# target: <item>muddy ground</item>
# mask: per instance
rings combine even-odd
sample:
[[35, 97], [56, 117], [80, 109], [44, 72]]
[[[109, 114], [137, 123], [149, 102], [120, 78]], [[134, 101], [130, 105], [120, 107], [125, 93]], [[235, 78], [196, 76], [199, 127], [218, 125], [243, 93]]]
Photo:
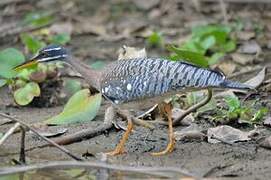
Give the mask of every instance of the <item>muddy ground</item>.
[[[197, 6], [189, 3], [177, 3], [181, 7], [176, 8], [174, 2], [167, 7], [165, 2], [161, 4], [148, 7], [143, 6], [139, 8], [134, 5], [129, 6], [125, 1], [110, 1], [108, 6], [105, 1], [86, 1], [80, 0], [73, 4], [72, 9], [67, 2], [68, 11], [60, 8], [64, 2], [60, 1], [55, 5], [62, 14], [57, 22], [74, 21], [83, 17], [107, 28], [109, 34], [113, 36], [126, 30], [128, 35], [124, 33], [118, 40], [105, 38], [100, 30], [95, 29], [85, 33], [75, 33], [69, 45], [74, 51], [74, 55], [83, 60], [87, 59], [91, 63], [98, 59], [107, 62], [117, 59], [117, 50], [124, 44], [142, 47], [146, 45], [144, 38], [136, 38], [137, 32], [142, 28], [158, 29], [160, 27], [164, 32], [167, 42], [180, 40], [187, 35], [192, 24], [200, 24], [208, 22], [222, 22], [223, 18], [219, 4], [213, 3], [202, 6], [197, 10]], [[247, 142], [241, 142], [231, 145], [223, 143], [211, 144], [204, 140], [189, 140], [177, 141], [175, 150], [170, 154], [159, 157], [150, 156], [150, 153], [164, 149], [167, 143], [167, 127], [157, 124], [154, 131], [137, 126], [126, 145], [127, 154], [108, 158], [108, 162], [126, 165], [165, 166], [173, 166], [188, 170], [195, 175], [203, 177], [211, 177], [245, 179], [269, 179], [271, 175], [271, 151], [259, 146], [258, 139], [271, 135], [270, 128], [259, 125], [263, 130], [259, 137]], [[40, 122], [61, 112], [64, 106], [48, 107], [24, 107], [14, 106], [10, 91], [6, 88], [0, 88], [0, 111], [15, 116], [28, 123]], [[113, 129], [91, 139], [64, 146], [75, 154], [81, 156], [87, 152], [94, 155], [100, 152], [106, 152], [115, 148], [124, 131]], [[270, 4], [229, 3], [229, 17], [235, 20], [235, 16], [239, 16], [251, 24], [258, 21], [267, 26], [271, 18], [270, 12], [271, 8]], [[42, 162], [57, 160], [69, 160], [70, 158], [56, 149], [51, 147], [39, 148], [27, 152], [26, 156], [29, 163]], [[20, 147], [20, 133], [16, 133], [8, 139], [0, 149], [0, 165], [9, 165], [12, 158], [18, 159], [18, 154]], [[104, 101], [97, 117], [92, 122], [65, 126], [68, 130], [66, 134], [74, 133], [83, 129], [94, 128], [102, 124], [104, 111], [109, 104]], [[237, 64], [236, 72], [256, 66], [270, 65], [269, 48], [263, 50], [263, 59], [259, 62], [248, 62], [247, 66]], [[36, 147], [44, 142], [27, 132], [26, 148]], [[267, 27], [267, 31], [263, 38], [254, 36], [250, 39], [256, 39], [259, 44], [266, 47], [269, 41], [271, 28]], [[1, 42], [1, 47], [15, 46], [22, 47], [18, 41], [11, 41], [12, 37], [4, 37]], [[148, 48], [147, 51], [150, 56], [164, 56], [167, 50], [158, 48]], [[204, 131], [215, 125], [199, 117], [195, 121]], [[109, 17], [107, 10], [124, 2], [121, 10], [122, 14], [118, 14], [117, 10], [112, 10], [111, 22], [104, 20]], [[270, 92], [263, 92], [259, 96], [251, 97], [266, 101], [267, 107], [270, 108]], [[16, 6], [22, 7], [19, 13], [25, 12], [23, 8], [41, 8], [41, 5], [32, 5], [24, 2]], [[240, 81], [244, 81], [257, 74], [257, 71], [235, 78]], [[13, 125], [11, 124], [0, 125], [0, 132], [5, 132]], [[18, 20], [18, 15], [10, 15], [9, 19]], [[88, 161], [96, 160], [96, 157], [89, 156]], [[173, 129], [177, 131], [186, 127], [180, 126]], [[270, 80], [270, 69], [265, 79]], [[247, 131], [253, 128], [241, 128]], [[40, 1], [44, 3], [46, 8], [46, 1]], [[2, 122], [7, 121], [1, 117]], [[176, 17], [180, 18], [175, 22]], [[48, 7], [53, 5], [49, 3]], [[139, 22], [143, 22], [142, 26]]]

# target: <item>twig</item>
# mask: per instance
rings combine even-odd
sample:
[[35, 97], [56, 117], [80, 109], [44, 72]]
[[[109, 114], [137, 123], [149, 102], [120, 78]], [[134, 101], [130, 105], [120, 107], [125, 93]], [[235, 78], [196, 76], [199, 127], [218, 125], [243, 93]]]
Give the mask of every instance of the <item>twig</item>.
[[22, 121], [14, 117], [12, 117], [3, 113], [0, 113], [0, 116], [11, 119], [12, 120], [19, 123], [27, 129], [31, 130], [31, 131], [42, 139], [46, 141], [53, 146], [57, 148], [61, 151], [63, 152], [72, 158], [76, 160], [82, 160], [82, 159], [73, 154], [65, 148], [59, 145], [53, 141], [42, 135], [37, 131], [33, 128]]
[[112, 122], [115, 117], [115, 112], [112, 106], [108, 107], [105, 112], [104, 122], [103, 124], [94, 129], [93, 128], [89, 129], [83, 130], [79, 132], [69, 135], [59, 138], [55, 139], [54, 142], [60, 145], [64, 145], [69, 144], [76, 142], [81, 141], [84, 139], [88, 139], [100, 134], [109, 129], [113, 127], [113, 126]]
[[26, 132], [24, 128], [25, 127], [20, 126], [21, 132], [22, 130], [21, 137], [21, 144], [20, 151], [20, 155], [19, 159], [20, 163], [25, 164], [26, 164], [25, 151], [25, 136]]
[[207, 97], [203, 100], [196, 104], [192, 106], [186, 110], [178, 117], [173, 121], [173, 125], [178, 125], [186, 116], [195, 111], [199, 108], [205, 105], [211, 100], [212, 96], [212, 91], [211, 89], [207, 89]]
[[8, 130], [0, 140], [0, 146], [4, 143], [7, 138], [14, 133], [14, 132], [20, 125], [20, 123], [15, 123], [15, 125]]
[[38, 164], [22, 166], [8, 167], [1, 167], [0, 174], [1, 175], [5, 175], [19, 173], [36, 170], [47, 169], [57, 169], [84, 168], [88, 169], [92, 168], [99, 169], [103, 168], [106, 169], [122, 171], [129, 172], [133, 172], [145, 174], [154, 175], [165, 177], [172, 178], [172, 175], [165, 174], [167, 173], [165, 172], [172, 173], [177, 173], [175, 174], [186, 176], [193, 177], [197, 178], [197, 176], [191, 173], [184, 169], [182, 169], [175, 167], [156, 167], [136, 166], [138, 167], [131, 166], [117, 165], [104, 163], [102, 162], [92, 162], [72, 161], [57, 161], [53, 162], [43, 163]]
[[138, 118], [131, 115], [130, 114], [128, 111], [120, 109], [121, 108], [115, 107], [113, 108], [116, 108], [117, 112], [117, 114], [121, 116], [122, 118], [127, 119], [129, 118], [127, 117], [131, 117], [132, 121], [134, 124], [142, 126], [150, 129], [154, 129], [154, 126], [147, 122], [143, 120], [139, 119]]
[[219, 2], [221, 9], [222, 14], [224, 19], [224, 23], [227, 24], [228, 24], [228, 19], [229, 19], [227, 14], [227, 10], [224, 0], [219, 0]]

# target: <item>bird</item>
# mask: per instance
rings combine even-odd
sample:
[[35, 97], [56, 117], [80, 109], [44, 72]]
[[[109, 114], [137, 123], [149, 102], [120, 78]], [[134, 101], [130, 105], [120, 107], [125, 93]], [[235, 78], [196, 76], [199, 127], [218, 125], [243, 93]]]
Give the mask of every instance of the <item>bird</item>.
[[[94, 69], [75, 58], [68, 49], [59, 45], [49, 45], [37, 51], [39, 52], [29, 60], [15, 68], [17, 70], [27, 67], [34, 64], [61, 61], [71, 65], [76, 71], [80, 73], [90, 86], [101, 93], [105, 99], [111, 102], [113, 106], [119, 109], [128, 109], [139, 103], [143, 103], [143, 104], [151, 99], [155, 99], [160, 102], [163, 99], [179, 92], [184, 92], [192, 90], [208, 89], [208, 95], [206, 99], [188, 109], [183, 115], [181, 119], [189, 113], [206, 104], [212, 98], [212, 89], [234, 89], [249, 90], [254, 89], [248, 85], [239, 82], [228, 80], [224, 74], [220, 72], [206, 68], [202, 68], [192, 64], [181, 61], [172, 61], [164, 58], [148, 57], [125, 59], [120, 59], [107, 64], [105, 68], [99, 71]], [[167, 115], [169, 130], [169, 142], [165, 150], [159, 152], [151, 153], [154, 155], [163, 155], [173, 151], [175, 143], [173, 128], [174, 123], [171, 117], [171, 109], [170, 105], [166, 105], [164, 109]], [[127, 129], [119, 143], [114, 150], [108, 153], [110, 155], [117, 155], [125, 152], [124, 147], [127, 140], [133, 128], [132, 118], [130, 116], [127, 118], [128, 122]]]

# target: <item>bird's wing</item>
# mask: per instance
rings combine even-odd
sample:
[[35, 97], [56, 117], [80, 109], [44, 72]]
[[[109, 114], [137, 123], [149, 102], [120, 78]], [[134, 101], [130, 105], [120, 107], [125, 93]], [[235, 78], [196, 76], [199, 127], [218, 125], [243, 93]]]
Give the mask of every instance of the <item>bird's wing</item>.
[[204, 88], [213, 86], [214, 87], [219, 85], [224, 78], [221, 74], [211, 70], [200, 68], [190, 64], [179, 62], [174, 62], [161, 59], [149, 58], [142, 59], [124, 60], [115, 62], [110, 65], [104, 70], [102, 79], [101, 80], [101, 91], [104, 96], [112, 101], [116, 104], [149, 97], [153, 97], [161, 95], [170, 91], [179, 91], [188, 88]]

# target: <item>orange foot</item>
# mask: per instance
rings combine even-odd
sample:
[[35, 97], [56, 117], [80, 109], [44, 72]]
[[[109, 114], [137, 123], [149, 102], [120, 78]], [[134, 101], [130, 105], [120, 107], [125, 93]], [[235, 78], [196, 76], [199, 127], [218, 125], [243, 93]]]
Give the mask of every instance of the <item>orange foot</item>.
[[157, 156], [164, 155], [170, 153], [174, 150], [175, 144], [176, 143], [173, 130], [172, 111], [171, 105], [169, 104], [165, 104], [164, 107], [164, 109], [166, 113], [168, 121], [169, 131], [168, 130], [169, 138], [169, 142], [165, 150], [164, 150], [160, 152], [151, 153], [151, 155]]
[[127, 129], [124, 134], [122, 138], [119, 143], [115, 149], [115, 150], [105, 153], [110, 156], [113, 156], [122, 154], [126, 152], [124, 147], [127, 140], [128, 140], [129, 136], [132, 131], [133, 127], [133, 124], [131, 119], [128, 119], [128, 122]]

